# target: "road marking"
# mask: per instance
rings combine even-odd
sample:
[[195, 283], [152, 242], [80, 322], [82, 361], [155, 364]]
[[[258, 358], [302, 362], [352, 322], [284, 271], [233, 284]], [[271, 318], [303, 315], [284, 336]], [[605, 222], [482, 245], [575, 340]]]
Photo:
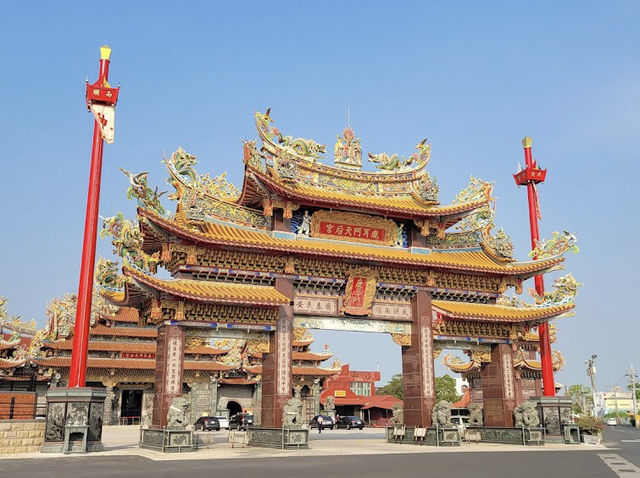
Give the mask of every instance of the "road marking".
[[640, 443], [640, 439], [624, 439], [620, 441], [622, 442], [633, 443]]
[[610, 469], [620, 477], [640, 478], [640, 469], [619, 455], [615, 454], [598, 454], [598, 455]]

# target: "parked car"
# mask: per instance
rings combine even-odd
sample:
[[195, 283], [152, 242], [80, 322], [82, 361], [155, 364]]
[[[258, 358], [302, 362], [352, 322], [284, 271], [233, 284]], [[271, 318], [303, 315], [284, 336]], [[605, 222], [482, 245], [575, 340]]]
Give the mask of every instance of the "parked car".
[[246, 430], [248, 427], [253, 425], [254, 418], [253, 415], [246, 413], [237, 413], [230, 418], [229, 423], [229, 429]]
[[198, 418], [194, 425], [195, 430], [210, 431], [214, 430], [219, 431], [221, 427], [218, 418], [214, 417], [205, 416]]
[[612, 417], [606, 419], [606, 425], [611, 426], [616, 426], [617, 424], [616, 418]]
[[361, 430], [365, 427], [364, 421], [358, 417], [354, 416], [340, 416], [336, 423], [336, 428], [345, 428], [348, 430], [353, 428], [357, 428]]
[[219, 416], [218, 416], [214, 418], [217, 418], [220, 424], [220, 428], [223, 429], [229, 429], [229, 420], [227, 417]]
[[316, 415], [311, 419], [310, 424], [310, 428], [318, 428], [318, 420], [321, 416], [322, 417], [323, 427], [324, 429], [328, 428], [332, 430], [333, 430], [335, 425], [334, 422], [335, 421], [333, 417], [325, 415]]

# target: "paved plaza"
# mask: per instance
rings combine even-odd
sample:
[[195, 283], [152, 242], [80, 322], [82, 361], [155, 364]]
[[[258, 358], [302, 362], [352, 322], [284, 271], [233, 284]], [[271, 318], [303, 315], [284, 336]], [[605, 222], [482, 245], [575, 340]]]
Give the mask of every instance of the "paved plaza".
[[360, 431], [335, 430], [312, 434], [311, 449], [298, 451], [285, 451], [256, 448], [233, 448], [226, 442], [227, 431], [215, 432], [215, 443], [213, 447], [179, 455], [144, 450], [137, 447], [137, 427], [105, 427], [105, 451], [88, 455], [29, 454], [0, 457], [0, 465], [6, 476], [52, 477], [76, 475], [86, 477], [128, 476], [145, 477], [177, 477], [186, 473], [223, 474], [230, 477], [279, 476], [325, 477], [350, 475], [356, 477], [399, 477], [428, 476], [467, 477], [471, 469], [475, 476], [513, 476], [513, 469], [519, 469], [517, 476], [528, 477], [591, 477], [640, 476], [640, 431], [628, 427], [610, 428], [605, 431], [605, 442], [602, 446], [582, 445], [547, 445], [543, 447], [528, 447], [487, 444], [466, 444], [458, 448], [442, 448], [387, 444], [380, 429], [367, 429]]

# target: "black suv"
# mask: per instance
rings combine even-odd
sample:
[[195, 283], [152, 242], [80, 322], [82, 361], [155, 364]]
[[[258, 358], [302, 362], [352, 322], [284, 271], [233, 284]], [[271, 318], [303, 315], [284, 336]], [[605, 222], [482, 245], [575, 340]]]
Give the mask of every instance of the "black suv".
[[322, 417], [323, 427], [323, 429], [328, 429], [326, 428], [333, 430], [334, 426], [334, 420], [333, 418], [329, 416], [317, 415], [312, 418], [310, 422], [310, 428], [318, 428], [318, 420], [321, 416]]
[[230, 418], [229, 423], [229, 429], [246, 430], [248, 427], [253, 425], [254, 418], [253, 415], [245, 413], [237, 413]]
[[348, 430], [352, 428], [357, 428], [361, 430], [365, 427], [365, 422], [358, 417], [354, 416], [340, 416], [336, 424], [336, 428], [345, 428]]
[[201, 417], [195, 422], [194, 426], [195, 430], [210, 431], [214, 430], [216, 431], [220, 431], [220, 424], [218, 418], [205, 416], [206, 417]]

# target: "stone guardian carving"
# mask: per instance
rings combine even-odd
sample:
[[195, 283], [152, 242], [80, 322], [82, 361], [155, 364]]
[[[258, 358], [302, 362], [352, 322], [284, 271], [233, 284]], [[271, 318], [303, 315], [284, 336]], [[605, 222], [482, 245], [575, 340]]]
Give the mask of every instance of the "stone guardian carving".
[[540, 426], [540, 421], [539, 414], [537, 408], [536, 402], [532, 401], [527, 401], [514, 409], [515, 427], [536, 427]]
[[472, 426], [483, 426], [483, 411], [481, 405], [476, 403], [472, 403], [469, 407], [470, 412], [469, 423]]
[[176, 430], [180, 429], [184, 430], [188, 424], [189, 402], [185, 397], [175, 397], [167, 412], [167, 428]]
[[434, 426], [441, 427], [452, 427], [453, 425], [451, 421], [451, 403], [443, 400], [437, 403], [434, 407], [432, 411], [432, 422]]
[[393, 405], [392, 410], [392, 418], [391, 420], [394, 425], [400, 425], [404, 423], [404, 415], [403, 406], [401, 403], [397, 403]]
[[295, 397], [288, 400], [287, 404], [283, 407], [282, 420], [283, 426], [288, 427], [300, 427], [302, 424], [302, 410], [303, 406], [302, 402], [299, 398]]

